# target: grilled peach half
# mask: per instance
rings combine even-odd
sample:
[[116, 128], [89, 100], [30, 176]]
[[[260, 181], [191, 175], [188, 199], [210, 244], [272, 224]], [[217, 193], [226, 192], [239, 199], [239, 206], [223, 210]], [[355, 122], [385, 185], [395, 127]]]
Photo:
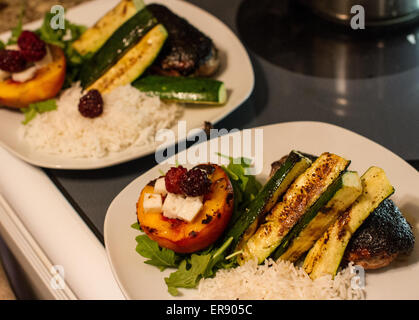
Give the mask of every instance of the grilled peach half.
[[16, 82], [10, 79], [0, 82], [0, 105], [15, 108], [23, 108], [28, 106], [29, 104], [50, 99], [56, 96], [62, 88], [66, 74], [66, 60], [63, 50], [59, 47], [50, 45], [49, 47], [53, 58], [52, 62], [38, 70], [34, 78], [26, 82]]
[[137, 205], [137, 213], [138, 221], [143, 231], [147, 234], [149, 238], [155, 241], [162, 247], [167, 248], [179, 253], [189, 253], [198, 251], [207, 247], [216, 241], [221, 235], [229, 223], [233, 211], [234, 203], [234, 195], [232, 185], [227, 174], [220, 166], [213, 164], [200, 165], [205, 168], [209, 174], [209, 178], [212, 182], [210, 192], [204, 196], [203, 207], [192, 222], [188, 222], [176, 219], [170, 219], [165, 217], [162, 213], [156, 212], [151, 212], [145, 213], [143, 207], [144, 193], [153, 193], [154, 189], [154, 181], [145, 186], [140, 195]]

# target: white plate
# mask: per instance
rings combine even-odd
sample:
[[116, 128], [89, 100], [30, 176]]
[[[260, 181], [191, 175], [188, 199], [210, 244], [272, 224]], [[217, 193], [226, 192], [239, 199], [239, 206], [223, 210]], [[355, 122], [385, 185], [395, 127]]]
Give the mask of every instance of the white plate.
[[[225, 83], [228, 93], [228, 102], [222, 107], [194, 107], [186, 108], [183, 116], [180, 120], [187, 120], [187, 131], [196, 128], [202, 128], [205, 120], [215, 124], [232, 112], [244, 102], [252, 92], [254, 84], [254, 75], [252, 65], [245, 49], [239, 40], [227, 26], [218, 19], [207, 12], [187, 2], [175, 0], [158, 0], [145, 2], [155, 2], [164, 4], [174, 12], [185, 18], [192, 24], [204, 32], [213, 39], [215, 45], [219, 48], [222, 67], [215, 77]], [[27, 162], [43, 167], [63, 169], [93, 169], [106, 167], [141, 157], [155, 152], [155, 147], [130, 148], [123, 152], [117, 153], [98, 159], [77, 159], [60, 156], [50, 155], [34, 150], [18, 136], [18, 131], [24, 116], [19, 112], [0, 108], [0, 145]], [[79, 6], [68, 11], [66, 18], [73, 22], [90, 26], [116, 4], [120, 0], [97, 0]], [[40, 21], [24, 26], [28, 29], [33, 29], [39, 27]], [[9, 33], [0, 36], [3, 40], [8, 39]], [[178, 140], [186, 139], [186, 135], [179, 135]]]
[[[416, 238], [419, 239], [419, 175], [417, 171], [402, 159], [382, 146], [348, 130], [329, 124], [317, 122], [291, 122], [263, 127], [264, 143], [263, 173], [257, 178], [265, 179], [268, 175], [271, 163], [294, 149], [313, 154], [319, 154], [326, 151], [340, 155], [352, 161], [350, 168], [357, 171], [361, 174], [372, 165], [379, 166], [385, 170], [396, 191], [392, 198], [413, 226]], [[157, 166], [132, 182], [113, 200], [107, 212], [104, 229], [105, 243], [108, 256], [113, 272], [125, 296], [131, 299], [172, 299], [167, 290], [164, 279], [171, 271], [167, 270], [162, 273], [156, 268], [143, 263], [144, 259], [135, 251], [136, 242], [135, 237], [140, 233], [129, 226], [136, 221], [135, 208], [140, 191], [149, 181], [160, 175], [159, 171], [162, 167]], [[383, 269], [367, 273], [366, 280], [367, 299], [419, 299], [419, 244], [415, 248], [411, 256], [405, 262], [396, 262]], [[181, 298], [195, 299], [196, 290], [181, 290], [185, 293]], [[197, 147], [193, 145], [192, 150]]]

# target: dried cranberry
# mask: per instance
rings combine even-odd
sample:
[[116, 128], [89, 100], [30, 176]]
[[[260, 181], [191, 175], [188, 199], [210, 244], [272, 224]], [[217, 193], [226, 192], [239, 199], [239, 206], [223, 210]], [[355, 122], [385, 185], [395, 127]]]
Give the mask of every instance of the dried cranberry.
[[34, 62], [42, 60], [45, 56], [47, 52], [46, 50], [46, 46], [45, 42], [40, 39], [38, 35], [33, 32], [29, 31], [23, 31], [19, 37], [17, 42], [20, 49], [25, 59], [29, 62]]
[[180, 186], [187, 172], [187, 169], [182, 167], [183, 166], [179, 166], [177, 167], [173, 167], [166, 173], [165, 178], [165, 185], [168, 192], [178, 194], [182, 194], [182, 191]]
[[0, 69], [7, 72], [14, 73], [23, 71], [26, 67], [26, 62], [21, 52], [14, 50], [0, 50]]
[[207, 172], [203, 170], [198, 167], [195, 167], [187, 172], [186, 177], [182, 180], [181, 185], [181, 190], [188, 196], [196, 197], [197, 196], [202, 196], [209, 193], [211, 185], [211, 181], [208, 177]]
[[79, 104], [79, 112], [85, 117], [89, 118], [93, 118], [97, 117], [101, 115], [103, 111], [103, 100], [101, 95], [99, 91], [95, 89], [91, 90], [89, 90], [88, 93], [81, 98]]

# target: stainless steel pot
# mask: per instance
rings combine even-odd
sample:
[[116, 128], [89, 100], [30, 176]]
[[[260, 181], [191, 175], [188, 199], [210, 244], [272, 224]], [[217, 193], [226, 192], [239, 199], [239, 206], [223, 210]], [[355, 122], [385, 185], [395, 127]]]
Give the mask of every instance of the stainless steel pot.
[[313, 9], [317, 13], [327, 18], [343, 23], [349, 23], [353, 15], [351, 12], [351, 8], [356, 5], [360, 5], [364, 7], [365, 11], [365, 21], [366, 25], [382, 25], [409, 21], [419, 17], [419, 0], [299, 0], [305, 5]]

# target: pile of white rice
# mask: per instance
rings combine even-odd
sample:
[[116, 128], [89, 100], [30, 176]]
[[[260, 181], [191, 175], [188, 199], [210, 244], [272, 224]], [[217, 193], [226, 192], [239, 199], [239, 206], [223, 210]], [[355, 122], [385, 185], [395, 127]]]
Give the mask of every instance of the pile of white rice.
[[324, 276], [313, 281], [301, 267], [295, 267], [294, 264], [288, 261], [278, 260], [278, 263], [270, 259], [260, 266], [254, 261], [250, 261], [243, 265], [236, 268], [225, 270], [219, 270], [214, 278], [210, 278], [201, 280], [198, 288], [200, 297], [204, 299], [219, 300], [233, 300], [237, 299], [242, 300], [298, 300], [302, 299], [306, 300], [319, 299], [345, 299], [352, 300], [365, 298], [365, 292], [361, 289], [352, 288], [351, 283], [355, 273], [351, 273], [351, 264], [346, 268], [340, 272], [332, 280], [331, 276]]
[[172, 127], [181, 116], [183, 112], [183, 107], [174, 103], [164, 103], [157, 97], [150, 97], [140, 92], [130, 85], [120, 87], [107, 94], [103, 95], [104, 104], [103, 115], [93, 119], [82, 117], [78, 110], [78, 106], [82, 93], [81, 86], [77, 83], [62, 93], [57, 102], [57, 110], [40, 114], [28, 124], [22, 127], [22, 136], [32, 147], [45, 153], [63, 155], [75, 158], [99, 158], [134, 147], [140, 147], [153, 145], [156, 132], [160, 129]]

